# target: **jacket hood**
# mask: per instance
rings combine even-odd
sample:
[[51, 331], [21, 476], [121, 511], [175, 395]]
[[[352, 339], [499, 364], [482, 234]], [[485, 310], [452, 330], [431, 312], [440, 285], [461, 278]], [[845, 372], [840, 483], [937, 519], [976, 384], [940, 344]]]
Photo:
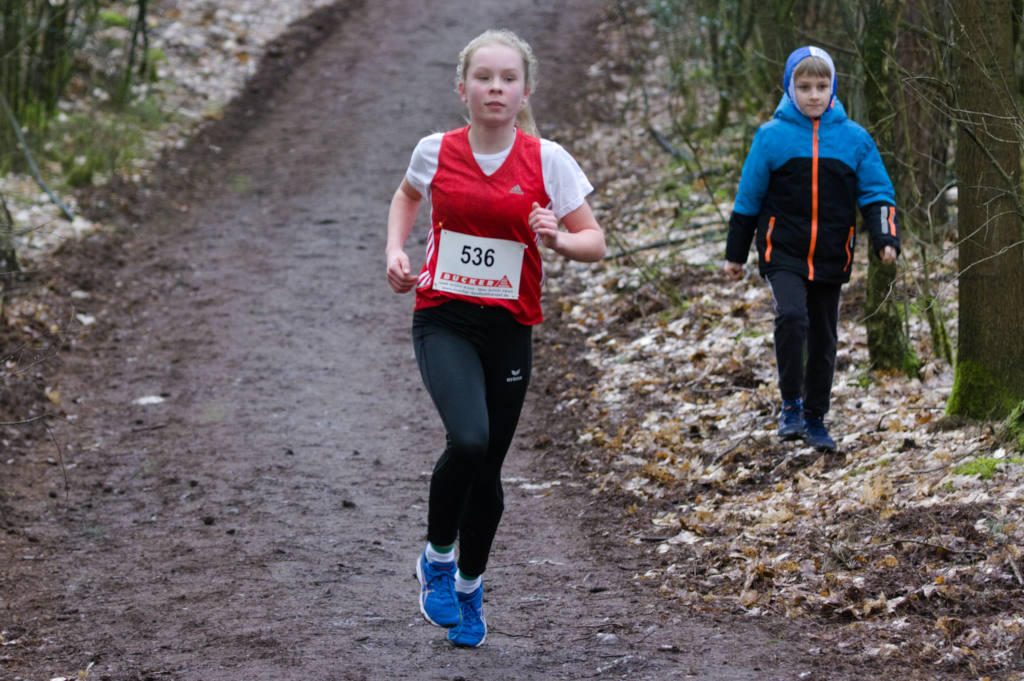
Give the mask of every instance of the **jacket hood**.
[[837, 79], [835, 67], [832, 59], [826, 51], [820, 48], [812, 46], [804, 46], [793, 51], [787, 59], [785, 66], [783, 88], [785, 93], [799, 112], [799, 108], [796, 104], [795, 87], [793, 80], [793, 72], [798, 64], [803, 60], [809, 57], [817, 57], [821, 59], [828, 65], [831, 75], [832, 90], [829, 104], [826, 108], [826, 112], [830, 109], [835, 99], [837, 91]]

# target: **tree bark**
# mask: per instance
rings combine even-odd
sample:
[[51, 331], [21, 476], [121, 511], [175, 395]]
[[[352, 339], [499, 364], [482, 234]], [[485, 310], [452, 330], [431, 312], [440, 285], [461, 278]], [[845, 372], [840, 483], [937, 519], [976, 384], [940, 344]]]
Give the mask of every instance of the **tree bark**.
[[947, 405], [948, 414], [991, 420], [1005, 418], [1024, 397], [1024, 216], [1021, 212], [1021, 141], [1014, 127], [1013, 99], [1016, 95], [1013, 58], [1013, 0], [956, 0], [958, 80], [956, 89], [959, 126], [955, 166], [959, 183], [959, 335], [953, 389]]
[[[897, 162], [893, 150], [898, 149], [897, 128], [893, 125], [889, 60], [895, 36], [895, 26], [903, 10], [904, 0], [870, 0], [864, 4], [865, 16], [864, 34], [858, 46], [866, 76], [865, 97], [867, 112], [873, 135], [896, 187], [901, 187], [902, 168]], [[919, 369], [919, 360], [909, 341], [905, 328], [904, 314], [900, 302], [892, 293], [898, 272], [896, 265], [885, 265], [873, 254], [869, 254], [865, 326], [870, 359], [873, 368], [885, 370], [898, 370], [911, 377], [916, 377]]]

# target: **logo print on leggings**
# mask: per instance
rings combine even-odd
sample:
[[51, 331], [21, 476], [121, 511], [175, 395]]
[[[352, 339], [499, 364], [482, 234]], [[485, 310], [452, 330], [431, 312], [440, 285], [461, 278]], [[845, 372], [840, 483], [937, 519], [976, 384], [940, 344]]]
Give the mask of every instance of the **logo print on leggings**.
[[514, 369], [510, 371], [510, 376], [506, 378], [506, 383], [522, 382], [523, 378], [521, 369]]

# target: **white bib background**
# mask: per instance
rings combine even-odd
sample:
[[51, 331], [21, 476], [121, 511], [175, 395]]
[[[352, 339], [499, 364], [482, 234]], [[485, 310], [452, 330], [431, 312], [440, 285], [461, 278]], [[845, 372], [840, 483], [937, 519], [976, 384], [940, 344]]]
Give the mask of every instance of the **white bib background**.
[[439, 246], [436, 270], [432, 287], [439, 291], [483, 298], [518, 299], [523, 260], [526, 244], [509, 240], [474, 236], [442, 229]]

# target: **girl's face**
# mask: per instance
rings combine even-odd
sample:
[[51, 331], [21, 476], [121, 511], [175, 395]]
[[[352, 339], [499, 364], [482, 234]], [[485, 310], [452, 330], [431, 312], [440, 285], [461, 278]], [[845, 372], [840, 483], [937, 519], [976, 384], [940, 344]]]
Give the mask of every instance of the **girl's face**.
[[802, 75], [794, 78], [794, 87], [796, 95], [796, 103], [801, 111], [810, 118], [819, 118], [825, 111], [830, 101], [832, 86], [830, 79], [826, 77]]
[[525, 79], [525, 68], [523, 59], [518, 50], [502, 43], [480, 45], [472, 54], [465, 72], [465, 80], [459, 83], [459, 92], [468, 109], [471, 124], [495, 126], [512, 125], [519, 111], [526, 105], [529, 94]]

